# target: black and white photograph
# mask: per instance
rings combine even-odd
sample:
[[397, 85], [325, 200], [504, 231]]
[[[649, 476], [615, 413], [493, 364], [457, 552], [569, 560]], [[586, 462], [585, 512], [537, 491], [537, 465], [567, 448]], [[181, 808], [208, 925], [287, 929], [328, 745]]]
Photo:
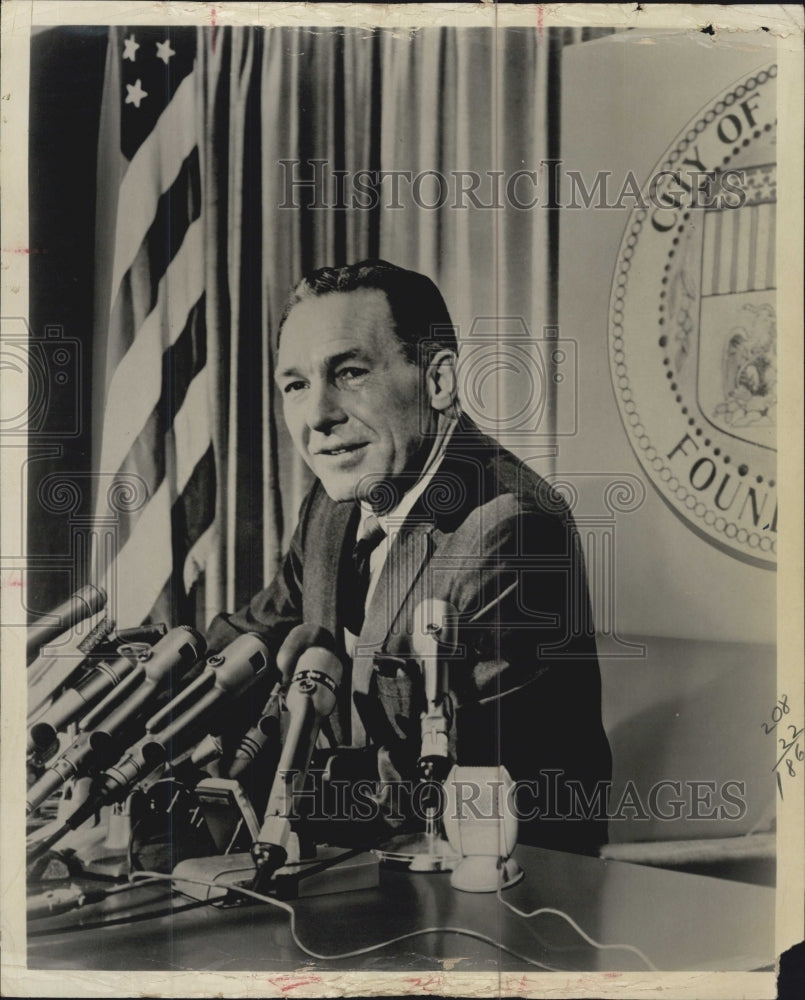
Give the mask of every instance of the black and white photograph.
[[803, 11], [801, 5], [48, 3], [3, 3], [0, 623], [2, 627], [2, 987], [4, 996], [510, 996], [790, 997], [805, 932], [802, 453]]

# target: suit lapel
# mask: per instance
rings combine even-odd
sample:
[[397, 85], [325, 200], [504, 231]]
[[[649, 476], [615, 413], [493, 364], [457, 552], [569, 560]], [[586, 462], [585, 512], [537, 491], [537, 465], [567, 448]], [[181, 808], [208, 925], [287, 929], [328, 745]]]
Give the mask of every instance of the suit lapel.
[[348, 731], [350, 712], [351, 662], [344, 649], [343, 630], [338, 624], [338, 606], [339, 582], [342, 577], [344, 560], [348, 558], [360, 513], [357, 504], [331, 502], [329, 498], [321, 514], [310, 529], [304, 572], [304, 621], [323, 625], [334, 637], [336, 651], [343, 665], [344, 673], [337, 697], [338, 708], [327, 721], [332, 730], [332, 739], [337, 746], [349, 742]]
[[306, 621], [320, 624], [332, 632], [338, 643], [337, 606], [338, 584], [347, 541], [355, 534], [360, 509], [354, 504], [328, 502], [316, 524], [311, 527], [306, 547], [303, 583], [304, 593], [304, 617]]
[[[423, 567], [431, 554], [433, 524], [429, 521], [413, 521], [409, 519], [405, 526], [396, 534], [369, 604], [353, 660], [352, 690], [365, 695], [369, 692], [373, 669], [373, 655], [384, 648], [388, 637], [421, 573]], [[363, 745], [366, 739], [365, 728], [353, 701], [352, 714], [352, 745]]]
[[[352, 662], [352, 673], [349, 677], [349, 658], [344, 655], [345, 673], [341, 691], [346, 698], [349, 691], [369, 694], [372, 677], [374, 654], [383, 649], [391, 632], [434, 549], [434, 519], [441, 525], [436, 537], [453, 530], [463, 519], [468, 508], [477, 503], [480, 488], [467, 473], [484, 466], [494, 445], [467, 418], [462, 417], [447, 448], [440, 470], [413, 509], [392, 544], [368, 608]], [[304, 577], [304, 616], [306, 621], [320, 623], [334, 634], [337, 647], [343, 654], [343, 635], [337, 621], [337, 599], [342, 560], [348, 557], [349, 546], [355, 534], [360, 513], [358, 505], [328, 502], [310, 533], [306, 547]], [[355, 700], [350, 698], [350, 705], [339, 701], [339, 717], [345, 720], [351, 716], [351, 743], [355, 747], [366, 743], [365, 727], [355, 708]], [[451, 477], [469, 482], [471, 490], [458, 491], [459, 502], [448, 511], [443, 511], [437, 491]], [[347, 734], [338, 732], [339, 741]], [[431, 490], [438, 495], [430, 499]]]

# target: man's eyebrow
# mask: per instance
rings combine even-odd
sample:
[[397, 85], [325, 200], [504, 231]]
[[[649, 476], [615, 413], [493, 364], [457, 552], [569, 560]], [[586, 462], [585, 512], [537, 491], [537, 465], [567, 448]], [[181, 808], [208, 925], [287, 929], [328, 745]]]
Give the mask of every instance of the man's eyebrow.
[[357, 359], [368, 360], [365, 351], [359, 347], [355, 347], [333, 355], [324, 359], [323, 363], [326, 368], [332, 370], [345, 361]]
[[[366, 353], [362, 348], [355, 347], [337, 353], [322, 359], [320, 365], [320, 369], [327, 371], [331, 371], [346, 361], [357, 359], [368, 361]], [[280, 379], [292, 377], [303, 377], [303, 374], [295, 367], [291, 366], [276, 373], [275, 378]]]
[[301, 376], [301, 373], [294, 367], [289, 367], [275, 373], [275, 379], [279, 379], [291, 377]]

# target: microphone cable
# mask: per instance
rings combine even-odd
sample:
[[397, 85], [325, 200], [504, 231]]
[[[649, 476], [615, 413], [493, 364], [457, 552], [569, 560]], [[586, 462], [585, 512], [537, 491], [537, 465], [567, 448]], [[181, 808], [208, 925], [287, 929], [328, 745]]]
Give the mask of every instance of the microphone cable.
[[131, 914], [118, 918], [111, 918], [83, 924], [74, 924], [53, 928], [28, 930], [27, 935], [28, 939], [62, 934], [104, 929], [111, 926], [130, 924], [168, 917], [210, 905], [209, 900], [193, 901], [179, 907], [166, 907], [159, 910], [153, 910], [145, 913]]
[[[300, 940], [296, 928], [296, 914], [294, 908], [285, 902], [244, 887], [226, 886], [234, 894], [241, 894], [257, 901], [267, 903], [289, 914], [289, 927], [293, 941], [299, 949], [312, 958], [324, 961], [337, 961], [367, 954], [381, 950], [399, 942], [434, 933], [452, 933], [476, 939], [531, 965], [549, 972], [562, 971], [530, 958], [482, 933], [470, 929], [446, 926], [422, 928], [376, 944], [342, 953], [327, 955], [316, 952], [307, 946]], [[144, 871], [131, 874], [130, 878], [145, 877], [151, 878], [159, 877], [168, 882], [198, 885], [218, 889], [222, 888], [221, 884], [212, 880], [180, 877]], [[211, 905], [211, 901], [205, 899], [204, 903]]]
[[[537, 961], [480, 932], [465, 928], [449, 926], [435, 926], [418, 929], [366, 947], [329, 955], [316, 952], [302, 942], [296, 928], [296, 911], [288, 903], [244, 887], [227, 886], [229, 891], [270, 905], [289, 914], [289, 929], [295, 945], [308, 956], [321, 961], [339, 961], [372, 953], [413, 938], [435, 933], [454, 934], [481, 941], [533, 967], [550, 972], [564, 972], [569, 971]], [[221, 900], [195, 900], [181, 907], [166, 907], [159, 910], [64, 927], [30, 931], [28, 937], [34, 937], [95, 929], [165, 917], [207, 906], [216, 906]], [[631, 944], [608, 944], [595, 941], [568, 914], [554, 908], [542, 907], [530, 912], [523, 911], [502, 898], [498, 889], [497, 899], [518, 916], [527, 920], [545, 913], [561, 917], [589, 944], [597, 950], [620, 950], [634, 953], [652, 973], [659, 971], [641, 949]], [[125, 890], [159, 882], [182, 883], [219, 889], [223, 886], [214, 880], [184, 877], [152, 871], [131, 872], [128, 884], [108, 891], [106, 895], [113, 895]]]
[[581, 928], [571, 916], [562, 911], [548, 907], [541, 907], [529, 912], [523, 911], [502, 897], [500, 888], [497, 889], [497, 900], [515, 914], [525, 919], [530, 919], [543, 914], [549, 914], [558, 916], [566, 921], [578, 935], [589, 944], [599, 950], [627, 950], [633, 953], [643, 961], [649, 970], [655, 972], [659, 971], [646, 955], [636, 946], [629, 944], [607, 944], [595, 941]]
[[[240, 894], [271, 905], [289, 914], [289, 928], [294, 942], [305, 954], [322, 961], [337, 961], [360, 956], [381, 950], [394, 944], [417, 937], [437, 933], [451, 933], [481, 941], [530, 965], [548, 972], [564, 972], [568, 971], [539, 962], [482, 933], [466, 928], [447, 926], [422, 928], [379, 943], [347, 952], [327, 955], [313, 951], [300, 940], [296, 928], [296, 913], [293, 907], [285, 902], [247, 888], [239, 887], [227, 887], [235, 894]], [[528, 919], [543, 913], [548, 913], [560, 916], [590, 945], [599, 950], [624, 950], [635, 954], [646, 966], [649, 971], [656, 972], [657, 968], [638, 947], [628, 944], [604, 944], [594, 940], [567, 914], [562, 911], [549, 908], [541, 908], [530, 913], [520, 910], [501, 898], [499, 889], [497, 898], [519, 916]], [[149, 878], [159, 879], [172, 883], [184, 883], [220, 889], [222, 884], [209, 880], [180, 877], [156, 872], [144, 871], [130, 874], [130, 879]]]

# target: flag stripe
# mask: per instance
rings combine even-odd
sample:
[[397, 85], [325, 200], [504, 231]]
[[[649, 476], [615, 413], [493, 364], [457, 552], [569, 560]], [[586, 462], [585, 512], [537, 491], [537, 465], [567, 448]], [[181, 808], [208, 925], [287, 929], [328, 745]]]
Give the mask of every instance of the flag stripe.
[[740, 217], [737, 221], [738, 231], [734, 248], [733, 271], [733, 286], [736, 291], [750, 291], [751, 283], [749, 277], [751, 269], [752, 221], [753, 209], [749, 208], [740, 209]]
[[174, 504], [172, 514], [174, 539], [180, 546], [175, 563], [178, 570], [182, 572], [185, 555], [211, 525], [214, 513], [214, 490], [215, 476], [214, 455], [212, 447], [208, 442], [207, 448], [192, 468], [182, 491], [182, 495]]
[[208, 372], [205, 367], [190, 385], [183, 405], [176, 415], [173, 426], [173, 431], [176, 443], [176, 468], [175, 473], [178, 493], [185, 492], [193, 477], [193, 469], [198, 455], [211, 444], [208, 426], [201, 418], [208, 406]]
[[[182, 546], [174, 546], [172, 576], [164, 583], [148, 614], [148, 619], [154, 621], [166, 618], [177, 621], [188, 621], [193, 615], [191, 604], [186, 598], [203, 569], [215, 538], [214, 509], [215, 483], [215, 467], [214, 458], [211, 448], [196, 468], [193, 480], [189, 486], [189, 495], [175, 503], [171, 513], [171, 522], [174, 541], [185, 533], [188, 506], [197, 513], [185, 534], [190, 550], [182, 565]], [[187, 503], [190, 495], [198, 500], [197, 506]]]
[[768, 251], [768, 243], [774, 232], [768, 228], [768, 211], [765, 206], [759, 205], [756, 209], [758, 221], [758, 234], [754, 265], [754, 288], [761, 289], [766, 285], [766, 263]]
[[[200, 439], [206, 444], [210, 440], [209, 427], [204, 415], [208, 407], [208, 385], [206, 367], [206, 337], [204, 296], [192, 311], [183, 334], [163, 356], [162, 392], [158, 403], [131, 447], [115, 478], [124, 480], [127, 475], [134, 474], [142, 478], [148, 497], [155, 493], [166, 474], [165, 435], [170, 432], [172, 423], [176, 442], [175, 472], [176, 492], [180, 492], [190, 477], [189, 471], [184, 471], [187, 460], [200, 453], [200, 446], [192, 443]], [[121, 541], [126, 541], [139, 514], [136, 510], [125, 516], [120, 527]]]
[[[112, 377], [107, 397], [101, 467], [106, 470], [119, 469], [132, 443], [158, 404], [161, 393], [162, 348], [174, 342], [185, 328], [189, 307], [201, 297], [204, 287], [204, 275], [199, 263], [203, 245], [202, 221], [198, 219], [192, 224], [180, 249], [160, 283], [156, 306], [151, 312]], [[137, 392], [132, 392], [132, 386], [137, 386]]]
[[168, 578], [153, 602], [149, 611], [142, 618], [144, 623], [170, 622], [177, 621], [186, 621], [187, 617], [183, 612], [182, 604], [185, 602], [175, 592], [172, 578]]
[[[187, 596], [203, 571], [214, 544], [216, 535], [216, 529], [213, 523], [196, 543], [186, 559], [181, 589], [176, 586], [176, 571], [165, 583], [144, 620], [149, 622], [168, 621], [179, 621], [186, 622], [194, 616], [193, 603]], [[203, 627], [208, 623], [204, 622], [199, 626]]]
[[112, 588], [122, 596], [119, 603], [127, 625], [141, 622], [154, 604], [155, 596], [170, 577], [172, 564], [171, 509], [168, 481], [164, 480], [142, 511], [135, 530], [118, 551], [117, 557], [109, 570], [106, 585], [107, 592]]
[[747, 272], [747, 284], [748, 290], [754, 290], [756, 287], [756, 283], [758, 236], [758, 219], [759, 213], [758, 206], [752, 205], [749, 210], [750, 214], [750, 231]]
[[199, 155], [196, 147], [185, 160], [174, 184], [159, 199], [156, 216], [131, 266], [122, 279], [112, 311], [111, 326], [116, 332], [114, 354], [110, 353], [107, 359], [107, 372], [111, 376], [147, 317], [157, 305], [159, 283], [182, 245], [190, 227], [200, 216], [201, 208]]
[[211, 443], [195, 463], [183, 494], [171, 505], [169, 481], [164, 479], [145, 507], [128, 539], [120, 547], [113, 565], [108, 572], [105, 585], [111, 589], [113, 579], [118, 590], [123, 584], [125, 595], [125, 609], [128, 620], [140, 623], [154, 607], [156, 596], [170, 579], [175, 567], [180, 580], [184, 570], [185, 552], [202, 536], [214, 520], [215, 477], [214, 454]]
[[152, 287], [156, 287], [179, 249], [191, 223], [200, 217], [201, 207], [199, 151], [196, 146], [185, 160], [173, 184], [159, 199], [154, 220], [145, 237], [142, 249], [146, 249]]
[[764, 206], [767, 218], [766, 222], [768, 243], [767, 247], [765, 277], [765, 288], [770, 289], [775, 287], [775, 255], [776, 251], [775, 238], [775, 229], [774, 224], [775, 218], [774, 207]]
[[[715, 223], [715, 231], [712, 245], [713, 249], [711, 289], [711, 294], [717, 294], [719, 289], [720, 251], [722, 223], [723, 212], [714, 213]], [[706, 220], [710, 218], [710, 216], [706, 216]]]
[[125, 207], [124, 224], [118, 226], [114, 256], [115, 263], [111, 288], [115, 297], [123, 276], [131, 266], [152, 224], [160, 197], [171, 187], [183, 164], [197, 143], [195, 124], [195, 74], [191, 73], [183, 80], [171, 102], [160, 116], [154, 129], [135, 154], [122, 181], [120, 191], [120, 205]]
[[713, 283], [715, 244], [715, 229], [710, 216], [705, 216], [704, 221], [704, 235], [703, 240], [702, 263], [701, 269], [702, 273], [702, 295], [705, 296], [712, 294], [713, 290]]
[[[206, 567], [207, 560], [212, 552], [216, 535], [216, 528], [213, 509], [211, 513], [212, 518], [210, 525], [196, 541], [186, 557], [183, 572], [183, 584], [185, 592], [189, 592], [191, 588]], [[213, 463], [213, 474], [215, 468]]]
[[721, 230], [719, 244], [719, 270], [717, 282], [717, 293], [724, 293], [729, 291], [729, 278], [731, 267], [732, 255], [734, 247], [734, 219], [735, 211], [719, 212], [718, 214], [721, 218]]
[[730, 268], [729, 275], [729, 289], [732, 293], [738, 291], [738, 271], [739, 257], [741, 246], [741, 210], [732, 210], [731, 214], [733, 225], [733, 230], [731, 242]]

